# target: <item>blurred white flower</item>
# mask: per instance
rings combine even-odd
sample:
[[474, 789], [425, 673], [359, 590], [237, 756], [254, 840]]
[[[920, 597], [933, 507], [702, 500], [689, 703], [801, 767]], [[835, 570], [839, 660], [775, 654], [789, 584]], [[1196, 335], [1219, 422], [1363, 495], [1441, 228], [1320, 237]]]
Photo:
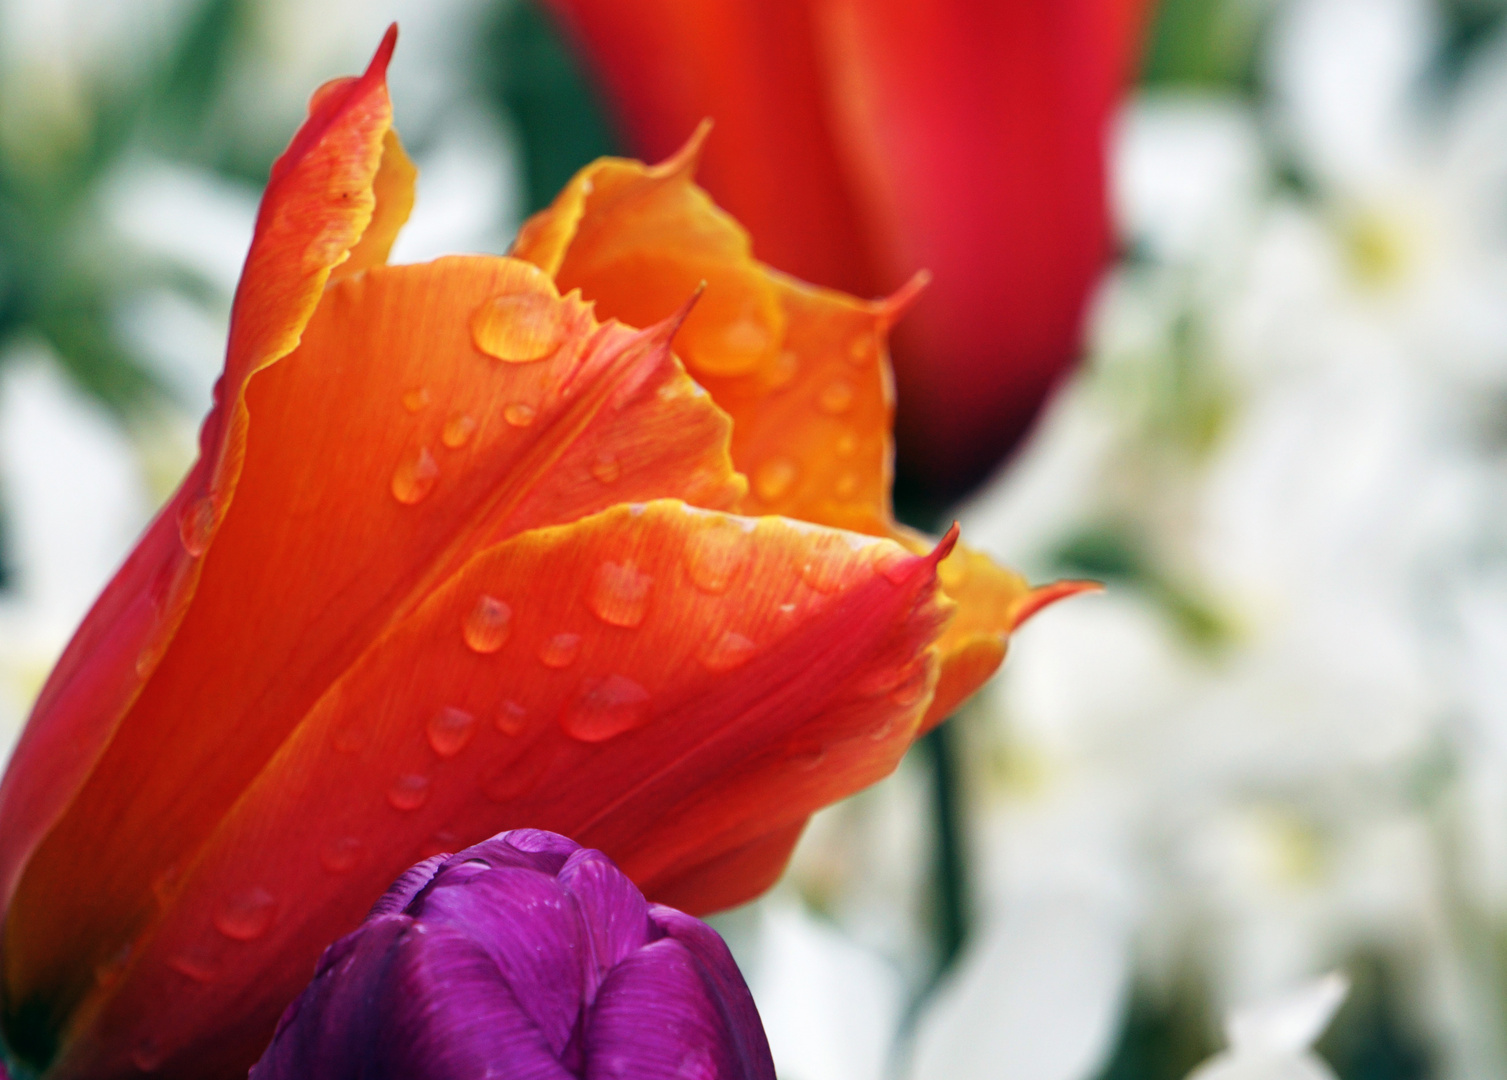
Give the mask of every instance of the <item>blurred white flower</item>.
[[1348, 979], [1335, 972], [1276, 999], [1232, 1012], [1227, 1019], [1226, 1034], [1230, 1048], [1193, 1071], [1188, 1080], [1334, 1080], [1334, 1072], [1309, 1049], [1323, 1032], [1348, 993]]
[[7, 568], [12, 577], [0, 598], [0, 760], [7, 756], [34, 697], [69, 636], [147, 522], [153, 504], [142, 481], [131, 442], [113, 419], [77, 392], [44, 352], [9, 356], [0, 382], [0, 493], [5, 511]]

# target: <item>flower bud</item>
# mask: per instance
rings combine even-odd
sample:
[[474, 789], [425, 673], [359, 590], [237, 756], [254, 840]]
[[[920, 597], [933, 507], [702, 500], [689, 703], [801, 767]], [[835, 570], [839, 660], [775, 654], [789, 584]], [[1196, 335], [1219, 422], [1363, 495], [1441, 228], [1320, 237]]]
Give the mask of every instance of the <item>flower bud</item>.
[[251, 1073], [252, 1080], [517, 1077], [683, 1077], [692, 1080], [774, 1080], [770, 1051], [754, 1003], [726, 945], [711, 927], [674, 909], [651, 904], [605, 856], [550, 832], [515, 829], [453, 855], [428, 858], [407, 871], [378, 902], [361, 926], [326, 950], [312, 983], [284, 1014], [271, 1044]]

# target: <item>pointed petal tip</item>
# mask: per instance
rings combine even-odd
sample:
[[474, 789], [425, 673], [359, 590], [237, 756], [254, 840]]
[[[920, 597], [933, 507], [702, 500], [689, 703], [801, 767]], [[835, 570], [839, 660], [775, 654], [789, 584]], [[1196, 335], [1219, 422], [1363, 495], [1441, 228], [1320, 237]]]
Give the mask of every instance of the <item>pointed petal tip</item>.
[[388, 27], [365, 73], [367, 77], [373, 77], [385, 79], [387, 69], [394, 51], [398, 36], [398, 25], [395, 20]]
[[1064, 599], [1081, 594], [1102, 593], [1105, 587], [1101, 582], [1086, 580], [1064, 580], [1034, 589], [1022, 596], [1010, 614], [1009, 632], [1013, 632], [1041, 610]]
[[909, 311], [921, 294], [931, 283], [933, 276], [929, 270], [923, 268], [915, 272], [910, 279], [889, 296], [877, 302], [878, 313], [885, 330], [890, 329]]
[[939, 541], [930, 556], [928, 557], [933, 566], [939, 563], [950, 555], [958, 543], [960, 536], [960, 524], [955, 520], [947, 532]]
[[713, 126], [711, 117], [704, 117], [699, 123], [683, 145], [669, 157], [653, 167], [651, 171], [661, 176], [672, 176], [682, 173], [693, 174], [698, 166], [702, 151]]
[[688, 318], [707, 288], [707, 281], [703, 278], [690, 295], [674, 313], [645, 329], [645, 333], [654, 343], [668, 347], [672, 342]]

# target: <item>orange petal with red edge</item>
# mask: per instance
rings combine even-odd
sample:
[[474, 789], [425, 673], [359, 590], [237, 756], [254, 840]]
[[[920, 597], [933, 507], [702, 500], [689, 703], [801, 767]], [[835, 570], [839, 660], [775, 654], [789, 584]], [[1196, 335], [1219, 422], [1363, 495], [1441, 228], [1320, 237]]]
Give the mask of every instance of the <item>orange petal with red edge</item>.
[[374, 207], [371, 188], [392, 116], [384, 78], [396, 32], [390, 30], [365, 74], [340, 85], [322, 97], [273, 170], [233, 307], [225, 373], [216, 389], [216, 403], [201, 432], [201, 458], [91, 610], [44, 687], [0, 787], [0, 814], [7, 826], [0, 843], [0, 905], [10, 898], [27, 858], [69, 804], [110, 739], [122, 715], [173, 637], [197, 582], [198, 562], [233, 494], [244, 451], [245, 423], [244, 386], [252, 373], [278, 360], [295, 346], [331, 272], [366, 229]]
[[[721, 508], [735, 506], [745, 487], [728, 459], [729, 421], [684, 373], [669, 351], [669, 326], [640, 331], [597, 323], [579, 299], [558, 297], [546, 276], [519, 260], [470, 256], [417, 266], [379, 267], [331, 287], [294, 354], [255, 375], [246, 395], [251, 421], [237, 496], [205, 555], [199, 589], [175, 640], [77, 797], [32, 857], [7, 919], [6, 954], [12, 993], [66, 1004], [91, 992], [93, 973], [155, 917], [153, 883], [188, 867], [210, 832], [322, 694], [392, 622], [409, 614], [478, 551], [528, 529], [568, 522], [618, 504], [669, 496]], [[475, 315], [502, 305], [529, 309], [559, 337], [553, 353], [524, 363], [499, 359], [478, 347]], [[79, 850], [90, 850], [93, 888], [75, 888]], [[481, 335], [488, 349], [506, 352], [510, 343]]]
[[705, 124], [681, 152], [658, 166], [605, 158], [580, 171], [552, 205], [525, 224], [513, 252], [553, 274], [562, 289], [578, 288], [600, 313], [639, 326], [667, 317], [702, 280], [707, 289], [675, 344], [692, 375], [733, 418], [733, 461], [752, 481], [744, 512], [773, 513], [883, 536], [889, 524], [892, 399], [885, 334], [913, 291], [910, 285], [893, 301], [868, 302], [796, 281], [754, 260], [747, 232], [708, 198], [692, 179]]
[[[928, 645], [939, 634], [948, 605], [936, 585], [935, 555], [916, 558], [890, 543], [774, 519], [739, 519], [663, 501], [616, 508], [571, 524], [524, 533], [481, 553], [371, 647], [324, 696], [243, 794], [199, 856], [163, 894], [164, 911], [138, 940], [119, 982], [87, 1004], [99, 1042], [65, 1061], [66, 1069], [113, 1073], [123, 1049], [151, 1039], [167, 1069], [253, 1055], [327, 943], [356, 924], [373, 896], [410, 863], [437, 850], [453, 850], [505, 828], [527, 825], [560, 831], [613, 856], [632, 877], [685, 899], [741, 900], [766, 882], [809, 813], [888, 774], [910, 743], [936, 677]], [[193, 1017], [153, 1005], [193, 994]], [[212, 973], [231, 969], [237, 978], [218, 982]], [[478, 647], [478, 623], [492, 629]]]

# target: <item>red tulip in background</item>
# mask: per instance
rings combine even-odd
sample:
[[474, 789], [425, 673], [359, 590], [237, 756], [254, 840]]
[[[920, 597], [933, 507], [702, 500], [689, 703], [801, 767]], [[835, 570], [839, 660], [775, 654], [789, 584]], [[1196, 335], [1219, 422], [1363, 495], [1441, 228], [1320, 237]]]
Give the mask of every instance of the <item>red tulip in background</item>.
[[1018, 440], [1077, 353], [1086, 301], [1109, 253], [1104, 161], [1107, 120], [1123, 86], [1148, 0], [548, 0], [595, 69], [631, 149], [650, 160], [667, 156], [704, 116], [717, 125], [698, 177], [715, 199], [751, 230], [760, 259], [804, 279], [861, 295], [889, 293], [922, 267], [934, 280], [897, 332], [895, 351], [901, 467], [935, 497], [955, 497], [981, 478]]
[[775, 273], [752, 259], [747, 235], [692, 182], [698, 143], [656, 168], [610, 159], [588, 167], [522, 232], [513, 257], [469, 256], [387, 267], [386, 255], [413, 202], [414, 173], [393, 131], [385, 78], [391, 34], [364, 76], [327, 84], [270, 177], [232, 314], [226, 364], [193, 470], [96, 604], [44, 688], [0, 789], [3, 1033], [15, 1058], [52, 1077], [243, 1076], [328, 943], [357, 926], [370, 903], [412, 862], [518, 826], [550, 829], [605, 852], [652, 898], [698, 913], [753, 897], [775, 879], [810, 813], [888, 774], [916, 736], [970, 694], [1001, 662], [1010, 630], [1072, 585], [1036, 590], [948, 538], [937, 545], [896, 529], [888, 505], [891, 400], [884, 338], [903, 301], [864, 302]]

